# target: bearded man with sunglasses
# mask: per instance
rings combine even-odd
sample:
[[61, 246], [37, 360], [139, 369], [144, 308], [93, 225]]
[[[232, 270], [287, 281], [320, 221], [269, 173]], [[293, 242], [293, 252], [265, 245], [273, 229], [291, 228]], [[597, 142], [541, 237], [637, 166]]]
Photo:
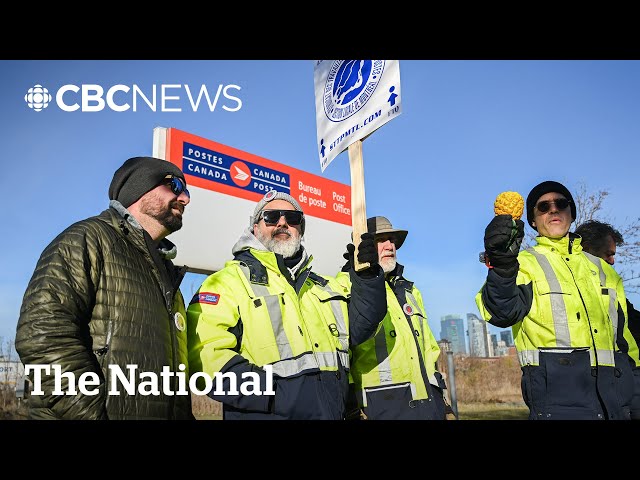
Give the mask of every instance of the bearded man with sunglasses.
[[[379, 265], [372, 235], [363, 234], [357, 255], [358, 261], [370, 264], [369, 268], [357, 273], [351, 268], [352, 288], [343, 287], [334, 277], [316, 274], [311, 268], [312, 258], [304, 243], [306, 221], [299, 203], [287, 193], [271, 190], [257, 203], [246, 229], [232, 249], [233, 257], [223, 269], [209, 276], [192, 299], [188, 308], [189, 355], [190, 367], [193, 372], [202, 372], [215, 379], [208, 395], [223, 404], [223, 420], [256, 419], [279, 420], [341, 420], [345, 418], [349, 381], [350, 345], [368, 339], [386, 313], [384, 274]], [[259, 379], [258, 392], [243, 392], [233, 388], [233, 382], [256, 375]], [[207, 386], [200, 382], [197, 387], [202, 391]]]
[[[33, 419], [193, 419], [190, 395], [174, 395], [163, 390], [145, 395], [137, 390], [132, 395], [119, 386], [113, 393], [115, 366], [128, 377], [128, 367], [133, 365], [138, 373], [171, 375], [171, 392], [178, 391], [176, 372], [187, 374], [186, 310], [179, 286], [187, 267], [178, 270], [170, 260], [176, 256], [176, 246], [165, 237], [182, 227], [183, 213], [190, 200], [183, 172], [171, 162], [151, 157], [132, 157], [115, 172], [108, 191], [110, 201], [109, 208], [97, 215], [73, 224], [56, 237], [43, 251], [25, 293], [18, 322], [15, 347], [24, 365], [60, 366], [63, 395], [56, 394], [54, 373], [42, 375], [41, 388], [44, 394], [32, 393], [29, 398], [29, 417]], [[78, 382], [87, 373], [96, 380], [90, 386], [97, 394], [83, 394]], [[74, 394], [69, 376], [74, 377]]]
[[489, 269], [485, 283], [475, 299], [483, 319], [500, 328], [511, 327], [523, 375], [521, 383], [524, 400], [530, 410], [529, 419], [552, 420], [585, 420], [590, 419], [629, 420], [634, 385], [631, 360], [629, 354], [626, 298], [621, 278], [604, 260], [583, 252], [580, 236], [568, 231], [576, 216], [576, 206], [571, 194], [565, 186], [555, 181], [545, 181], [534, 187], [526, 198], [527, 222], [538, 234], [535, 247], [519, 252], [524, 232], [524, 223], [507, 215], [496, 215], [485, 229], [484, 243]]

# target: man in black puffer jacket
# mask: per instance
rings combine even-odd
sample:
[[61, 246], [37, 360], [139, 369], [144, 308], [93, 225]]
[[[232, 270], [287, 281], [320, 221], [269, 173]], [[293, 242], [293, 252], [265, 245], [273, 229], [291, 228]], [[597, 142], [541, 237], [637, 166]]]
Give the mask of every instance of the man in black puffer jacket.
[[[180, 169], [170, 162], [150, 157], [134, 157], [126, 161], [115, 173], [109, 189], [110, 207], [98, 215], [73, 224], [56, 237], [43, 251], [27, 288], [20, 311], [15, 346], [25, 367], [32, 366], [29, 376], [33, 389], [29, 398], [29, 419], [193, 419], [190, 393], [178, 383], [181, 375], [188, 380], [185, 306], [179, 287], [187, 267], [180, 270], [171, 263], [177, 248], [164, 237], [181, 228], [184, 209], [190, 200], [184, 176]], [[56, 389], [56, 372], [61, 380], [60, 388]], [[157, 377], [157, 390], [149, 379]], [[79, 383], [82, 377], [87, 382], [82, 390]]]

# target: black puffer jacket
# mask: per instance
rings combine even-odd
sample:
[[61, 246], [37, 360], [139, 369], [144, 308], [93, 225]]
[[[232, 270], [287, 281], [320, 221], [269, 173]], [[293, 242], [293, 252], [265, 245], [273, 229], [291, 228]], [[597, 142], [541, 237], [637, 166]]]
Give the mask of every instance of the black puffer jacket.
[[[42, 253], [24, 296], [18, 323], [15, 346], [23, 364], [60, 364], [63, 372], [73, 372], [77, 381], [84, 372], [96, 372], [101, 380], [99, 386], [92, 385], [86, 389], [99, 389], [98, 395], [53, 395], [54, 376], [43, 376], [42, 385], [43, 395], [32, 394], [29, 400], [31, 419], [193, 419], [190, 395], [164, 395], [161, 375], [164, 365], [172, 372], [180, 372], [180, 364], [187, 366], [185, 307], [179, 288], [184, 272], [180, 271], [167, 259], [156, 254], [156, 262], [149, 250], [150, 238], [130, 215], [128, 222], [122, 215], [128, 213], [119, 203], [112, 201], [110, 208], [98, 215], [73, 224], [53, 240]], [[113, 368], [116, 364], [129, 379], [128, 365], [137, 365], [137, 372], [152, 372], [157, 375], [159, 394], [140, 395], [138, 388], [142, 379], [142, 393], [149, 392], [148, 377], [136, 377], [134, 394], [128, 394], [122, 381], [114, 382], [120, 395], [107, 394], [114, 388]], [[175, 249], [174, 245], [166, 239], [159, 244], [158, 253]], [[171, 375], [170, 390], [177, 393], [176, 376]], [[67, 382], [63, 380], [63, 390], [67, 391]], [[188, 381], [188, 368], [184, 373]]]

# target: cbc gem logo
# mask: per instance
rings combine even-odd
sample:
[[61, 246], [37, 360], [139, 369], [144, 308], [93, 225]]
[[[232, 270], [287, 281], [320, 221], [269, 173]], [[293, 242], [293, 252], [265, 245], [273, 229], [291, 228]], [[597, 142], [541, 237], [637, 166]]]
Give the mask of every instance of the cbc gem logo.
[[355, 114], [364, 106], [374, 93], [380, 81], [385, 64], [385, 60], [336, 60], [330, 68], [325, 85], [323, 97], [324, 110], [328, 119], [335, 122], [344, 120]]
[[53, 97], [49, 94], [48, 89], [37, 84], [30, 88], [24, 98], [28, 106], [32, 109], [36, 111], [41, 111], [47, 107], [51, 101]]

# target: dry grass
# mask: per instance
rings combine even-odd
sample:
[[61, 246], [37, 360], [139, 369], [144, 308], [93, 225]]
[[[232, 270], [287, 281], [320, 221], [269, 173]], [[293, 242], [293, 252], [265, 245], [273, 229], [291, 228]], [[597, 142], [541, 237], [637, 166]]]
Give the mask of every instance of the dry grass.
[[215, 401], [207, 396], [197, 395], [192, 395], [192, 408], [194, 416], [199, 420], [217, 420], [222, 418], [222, 406], [220, 402]]
[[[503, 403], [523, 404], [520, 384], [521, 372], [517, 357], [513, 355], [493, 358], [482, 358], [461, 356], [457, 355], [454, 360], [457, 403], [467, 404], [482, 403], [486, 404]], [[440, 361], [440, 366], [447, 379], [446, 362]]]
[[523, 401], [519, 403], [502, 403], [492, 404], [486, 403], [458, 404], [459, 420], [527, 420], [529, 411]]
[[0, 420], [22, 420], [27, 418], [27, 409], [24, 402], [20, 402], [15, 396], [15, 391], [11, 388], [0, 388]]

